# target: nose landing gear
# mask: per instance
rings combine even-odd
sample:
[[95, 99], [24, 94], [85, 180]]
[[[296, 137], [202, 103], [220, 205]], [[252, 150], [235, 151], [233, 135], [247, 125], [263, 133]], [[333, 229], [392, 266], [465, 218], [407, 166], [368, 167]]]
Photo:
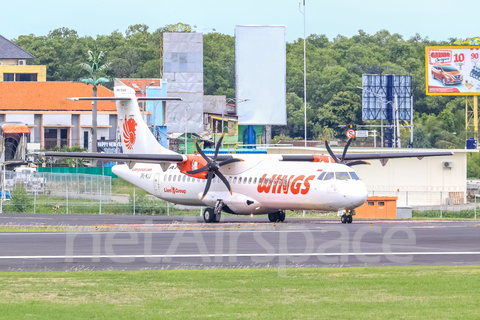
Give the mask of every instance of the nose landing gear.
[[351, 216], [355, 215], [355, 210], [347, 210], [341, 217], [341, 222], [345, 224], [345, 223], [349, 223], [349, 224], [353, 222], [353, 217]]

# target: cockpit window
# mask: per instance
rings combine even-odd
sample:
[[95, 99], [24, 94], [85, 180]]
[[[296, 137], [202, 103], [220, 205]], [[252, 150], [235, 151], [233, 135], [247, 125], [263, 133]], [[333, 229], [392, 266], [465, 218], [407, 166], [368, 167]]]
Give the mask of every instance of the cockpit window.
[[349, 176], [348, 172], [336, 172], [335, 175], [336, 180], [350, 180], [350, 176]]
[[355, 172], [349, 172], [350, 175], [352, 179], [356, 180], [360, 180], [358, 176]]
[[334, 179], [334, 174], [333, 172], [330, 172], [326, 173], [326, 174], [324, 178], [324, 180], [329, 180]]
[[326, 172], [323, 172], [319, 175], [318, 180], [323, 180], [324, 176], [325, 176]]

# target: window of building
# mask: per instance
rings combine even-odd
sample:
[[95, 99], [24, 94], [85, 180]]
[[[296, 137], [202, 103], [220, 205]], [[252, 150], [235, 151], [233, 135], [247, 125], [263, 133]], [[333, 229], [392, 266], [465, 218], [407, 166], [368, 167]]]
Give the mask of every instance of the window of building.
[[83, 141], [84, 146], [82, 147], [87, 148], [88, 148], [88, 131], [84, 131], [84, 143]]
[[12, 73], [4, 73], [3, 77], [3, 81], [14, 81], [14, 74]]
[[37, 81], [37, 74], [29, 73], [19, 73], [15, 74], [15, 81]]
[[380, 206], [384, 206], [386, 204], [383, 202], [378, 202], [379, 207]]
[[374, 206], [374, 202], [368, 202], [368, 206]]

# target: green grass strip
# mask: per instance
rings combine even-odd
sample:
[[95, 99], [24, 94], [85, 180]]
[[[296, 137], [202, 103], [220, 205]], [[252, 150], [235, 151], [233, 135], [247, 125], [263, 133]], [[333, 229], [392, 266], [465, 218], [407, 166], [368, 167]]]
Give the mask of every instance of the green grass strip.
[[480, 266], [462, 266], [457, 267], [416, 267], [287, 269], [285, 277], [279, 277], [278, 269], [177, 270], [133, 271], [29, 272], [0, 273], [0, 319], [226, 319], [478, 319], [480, 315], [478, 304], [480, 297]]

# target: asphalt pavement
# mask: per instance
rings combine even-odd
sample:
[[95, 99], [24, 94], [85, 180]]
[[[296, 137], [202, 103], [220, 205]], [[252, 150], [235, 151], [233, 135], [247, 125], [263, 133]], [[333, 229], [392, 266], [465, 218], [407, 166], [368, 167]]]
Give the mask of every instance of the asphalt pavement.
[[286, 223], [269, 223], [265, 217], [251, 217], [223, 216], [220, 224], [205, 224], [200, 217], [60, 215], [0, 214], [0, 225], [69, 226], [66, 232], [0, 232], [0, 271], [103, 270], [187, 269], [222, 268], [255, 268], [274, 267], [283, 272], [291, 267], [405, 266], [410, 265], [432, 266], [453, 265], [478, 265], [480, 261], [480, 222], [470, 221], [356, 220], [351, 224], [341, 224], [339, 220], [287, 218]]

